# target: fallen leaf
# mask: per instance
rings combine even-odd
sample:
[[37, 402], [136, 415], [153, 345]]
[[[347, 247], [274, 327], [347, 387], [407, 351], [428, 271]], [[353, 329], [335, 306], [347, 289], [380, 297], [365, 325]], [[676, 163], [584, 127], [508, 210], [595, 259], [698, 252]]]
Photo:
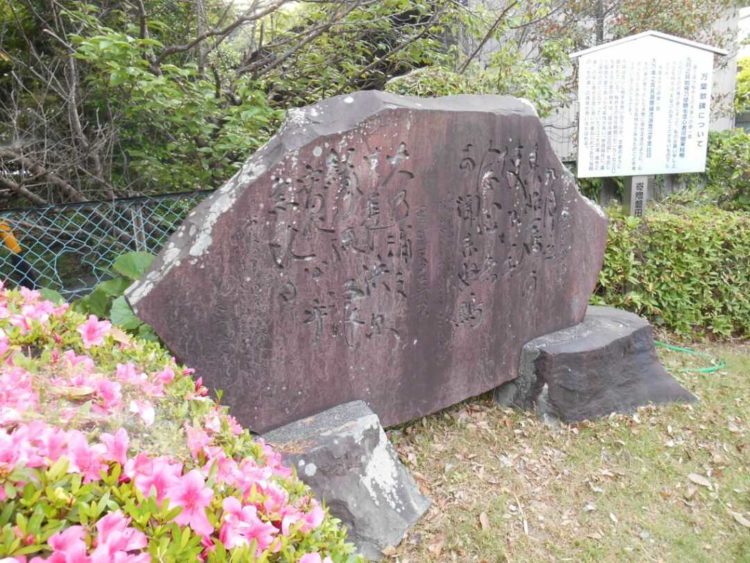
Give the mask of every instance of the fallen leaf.
[[734, 518], [736, 522], [743, 526], [747, 528], [750, 528], [750, 520], [744, 517], [741, 513], [730, 511], [728, 511], [730, 515]]
[[130, 336], [122, 330], [114, 326], [110, 328], [110, 329], [108, 334], [117, 342], [124, 344], [130, 344], [131, 340]]
[[86, 386], [80, 385], [82, 386], [51, 386], [49, 389], [50, 393], [57, 395], [70, 400], [83, 400], [92, 397], [96, 391], [93, 387]]
[[488, 530], [490, 526], [489, 518], [487, 514], [485, 512], [481, 512], [479, 516], [480, 525], [482, 530]]
[[436, 537], [430, 544], [428, 547], [429, 552], [436, 557], [439, 557], [443, 549], [444, 544], [445, 540], [445, 537], [441, 535]]
[[688, 475], [688, 479], [694, 483], [712, 490], [712, 485], [710, 481], [705, 477], [699, 474], [691, 473]]
[[392, 546], [386, 546], [382, 551], [383, 555], [387, 557], [395, 556], [396, 552], [396, 547]]

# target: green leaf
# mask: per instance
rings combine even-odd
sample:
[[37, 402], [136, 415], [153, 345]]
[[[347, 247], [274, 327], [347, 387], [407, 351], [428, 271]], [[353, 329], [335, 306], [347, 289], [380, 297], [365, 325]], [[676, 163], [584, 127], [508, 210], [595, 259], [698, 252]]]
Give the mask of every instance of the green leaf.
[[108, 295], [97, 287], [93, 292], [79, 301], [80, 306], [85, 313], [93, 314], [101, 318], [107, 317], [109, 311], [111, 300]]
[[110, 312], [110, 318], [113, 323], [126, 330], [136, 330], [143, 322], [133, 313], [132, 309], [123, 295], [113, 300]]
[[141, 338], [148, 341], [153, 342], [159, 342], [159, 338], [151, 326], [145, 323], [139, 324], [137, 335]]
[[113, 270], [123, 276], [133, 281], [138, 280], [150, 266], [155, 256], [145, 252], [130, 252], [117, 258], [112, 266]]
[[97, 285], [97, 289], [112, 297], [117, 297], [123, 295], [125, 291], [132, 283], [131, 279], [118, 277], [113, 279], [102, 282]]
[[40, 292], [43, 298], [52, 302], [58, 305], [65, 303], [65, 299], [60, 293], [55, 290], [48, 288], [41, 288]]
[[4, 486], [5, 494], [7, 498], [13, 499], [16, 497], [17, 491], [16, 487], [11, 483], [10, 482], [6, 482]]

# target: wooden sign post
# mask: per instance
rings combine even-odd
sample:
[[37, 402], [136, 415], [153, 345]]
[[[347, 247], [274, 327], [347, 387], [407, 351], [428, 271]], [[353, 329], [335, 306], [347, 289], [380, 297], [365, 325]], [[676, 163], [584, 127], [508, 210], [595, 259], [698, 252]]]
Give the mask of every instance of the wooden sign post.
[[649, 31], [575, 53], [571, 57], [579, 59], [579, 123], [577, 172], [579, 178], [628, 176], [624, 205], [631, 214], [643, 214], [648, 197], [647, 177], [659, 174], [675, 174], [705, 171], [714, 54], [728, 54], [724, 50], [654, 31]]

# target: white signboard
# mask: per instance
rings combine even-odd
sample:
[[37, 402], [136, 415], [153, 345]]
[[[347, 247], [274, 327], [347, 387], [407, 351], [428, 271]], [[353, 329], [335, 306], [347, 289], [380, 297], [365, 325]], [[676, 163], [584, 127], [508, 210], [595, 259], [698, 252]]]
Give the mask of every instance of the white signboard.
[[630, 41], [619, 41], [580, 53], [579, 82], [579, 110], [578, 177], [633, 176], [696, 172], [704, 172], [709, 123], [713, 60], [713, 52], [648, 34]]

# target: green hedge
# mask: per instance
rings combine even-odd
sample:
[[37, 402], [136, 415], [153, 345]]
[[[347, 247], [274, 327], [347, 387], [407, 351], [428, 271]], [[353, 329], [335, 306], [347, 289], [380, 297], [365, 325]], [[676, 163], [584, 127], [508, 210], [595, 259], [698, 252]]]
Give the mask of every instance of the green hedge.
[[750, 337], [750, 213], [724, 211], [713, 206], [702, 208], [682, 208], [650, 211], [644, 219], [629, 217], [611, 217], [609, 239], [604, 264], [592, 302], [623, 308], [645, 316], [658, 326], [662, 326], [683, 336]]

